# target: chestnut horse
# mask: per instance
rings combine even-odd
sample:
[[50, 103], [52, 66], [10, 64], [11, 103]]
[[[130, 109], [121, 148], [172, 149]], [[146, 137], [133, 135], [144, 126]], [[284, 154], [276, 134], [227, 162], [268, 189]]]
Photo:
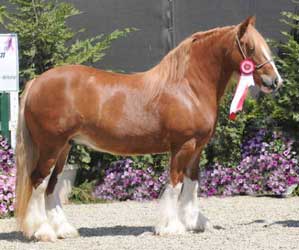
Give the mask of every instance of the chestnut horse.
[[17, 191], [16, 214], [21, 231], [28, 237], [34, 237], [39, 240], [54, 241], [58, 238], [74, 237], [78, 234], [76, 230], [67, 220], [63, 212], [57, 192], [55, 188], [70, 149], [70, 141], [81, 143], [103, 152], [124, 155], [171, 152], [170, 167], [170, 182], [166, 187], [161, 199], [161, 219], [156, 228], [156, 234], [182, 233], [187, 230], [196, 231], [204, 231], [209, 221], [200, 213], [197, 204], [197, 194], [199, 170], [199, 162], [202, 149], [214, 133], [220, 99], [223, 95], [228, 82], [233, 73], [239, 70], [240, 61], [248, 57], [258, 65], [254, 73], [255, 82], [266, 93], [278, 88], [283, 83], [273, 62], [269, 48], [263, 38], [254, 27], [255, 17], [250, 17], [240, 24], [219, 28], [193, 34], [166, 55], [159, 64], [146, 72], [133, 74], [118, 74], [78, 65], [61, 66], [48, 71], [28, 83], [22, 97], [18, 129], [16, 154], [17, 164]]

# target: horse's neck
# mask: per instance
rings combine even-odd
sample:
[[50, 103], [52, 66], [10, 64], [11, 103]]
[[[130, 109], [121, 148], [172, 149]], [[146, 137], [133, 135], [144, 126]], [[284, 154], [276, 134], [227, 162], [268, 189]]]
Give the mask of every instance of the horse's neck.
[[201, 84], [208, 85], [209, 90], [210, 98], [214, 97], [216, 102], [218, 103], [223, 95], [227, 85], [234, 71], [232, 63], [230, 61], [230, 53], [233, 45], [234, 33], [233, 28], [228, 31], [222, 31], [225, 32], [223, 35], [220, 33], [214, 37], [214, 41], [210, 40], [207, 40], [203, 43], [199, 45], [200, 49], [196, 52], [191, 60], [190, 65], [192, 65], [189, 70], [191, 71], [191, 77], [189, 81], [193, 89], [198, 89], [198, 94], [203, 94]]

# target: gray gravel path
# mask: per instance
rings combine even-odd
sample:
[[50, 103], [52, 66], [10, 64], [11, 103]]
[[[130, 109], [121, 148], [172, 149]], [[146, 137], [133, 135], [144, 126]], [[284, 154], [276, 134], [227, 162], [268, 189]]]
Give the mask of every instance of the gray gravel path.
[[114, 250], [125, 249], [144, 250], [148, 249], [161, 250], [169, 249], [174, 250], [184, 249], [209, 250], [244, 250], [252, 249], [256, 250], [299, 249], [299, 197], [281, 199], [265, 197], [260, 198], [241, 196], [230, 198], [215, 198], [201, 199], [202, 212], [210, 219], [213, 226], [213, 230], [202, 233], [168, 236], [155, 236], [150, 233], [156, 220], [156, 202], [139, 203], [135, 202], [119, 202], [104, 204], [78, 205], [69, 205], [65, 206], [66, 213], [71, 222], [78, 228], [81, 236], [75, 239], [59, 240], [55, 243], [31, 242], [25, 240], [20, 233], [15, 231], [14, 219], [0, 220], [0, 250], [28, 250], [49, 249], [86, 250], [101, 249]]

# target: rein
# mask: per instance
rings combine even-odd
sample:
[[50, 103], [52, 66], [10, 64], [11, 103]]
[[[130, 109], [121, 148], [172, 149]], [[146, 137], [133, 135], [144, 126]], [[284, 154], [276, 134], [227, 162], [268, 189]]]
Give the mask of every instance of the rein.
[[[237, 43], [240, 51], [245, 61], [248, 58], [245, 53], [241, 45], [240, 41], [238, 37], [238, 36], [237, 34], [236, 39]], [[265, 65], [273, 61], [273, 58], [272, 58], [268, 60], [267, 60], [264, 62], [260, 64], [256, 65], [255, 64], [255, 69], [257, 70], [262, 68]]]

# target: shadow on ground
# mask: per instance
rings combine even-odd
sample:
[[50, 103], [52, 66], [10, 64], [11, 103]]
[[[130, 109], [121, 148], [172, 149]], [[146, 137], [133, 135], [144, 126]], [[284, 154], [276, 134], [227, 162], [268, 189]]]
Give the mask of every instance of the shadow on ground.
[[265, 220], [260, 220], [262, 219], [258, 220], [255, 220], [251, 222], [238, 224], [241, 225], [246, 225], [257, 224], [255, 223], [260, 224], [264, 224], [268, 222]]
[[267, 226], [267, 227], [275, 225], [282, 225], [284, 227], [295, 228], [299, 228], [299, 221], [297, 220], [286, 220], [284, 221], [277, 221], [272, 223], [268, 225]]
[[30, 242], [30, 240], [26, 239], [22, 234], [21, 232], [14, 231], [12, 232], [8, 232], [0, 233], [0, 240], [4, 240], [14, 242], [12, 241], [26, 242]]
[[243, 223], [239, 225], [249, 225], [258, 223], [259, 224], [264, 224], [263, 227], [270, 227], [276, 225], [281, 225], [283, 227], [295, 228], [299, 228], [299, 221], [297, 220], [290, 220], [278, 221], [271, 223], [268, 224], [266, 220], [254, 220], [254, 221], [247, 223]]
[[86, 237], [107, 236], [136, 236], [140, 235], [144, 233], [153, 233], [153, 227], [145, 226], [147, 227], [140, 227], [120, 226], [115, 226], [113, 227], [105, 227], [89, 228], [83, 227], [78, 230], [81, 237]]
[[[112, 236], [136, 236], [140, 235], [144, 233], [153, 233], [153, 227], [145, 226], [147, 227], [138, 227], [120, 226], [117, 226], [113, 227], [103, 227], [91, 228], [83, 227], [78, 229], [81, 238], [82, 237], [91, 237]], [[0, 240], [4, 240], [14, 242], [14, 241], [19, 242], [30, 242], [30, 240], [26, 239], [22, 234], [21, 232], [14, 231], [12, 232], [8, 232], [0, 233]]]

